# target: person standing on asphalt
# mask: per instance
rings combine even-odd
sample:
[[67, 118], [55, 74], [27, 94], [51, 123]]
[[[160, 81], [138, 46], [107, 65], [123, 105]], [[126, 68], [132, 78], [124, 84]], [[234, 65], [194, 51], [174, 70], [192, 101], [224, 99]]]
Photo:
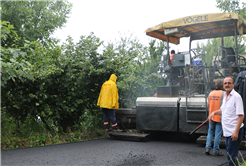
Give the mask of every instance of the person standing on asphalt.
[[119, 108], [118, 97], [118, 92], [116, 83], [117, 77], [115, 74], [112, 74], [109, 79], [109, 80], [104, 83], [101, 88], [100, 94], [98, 99], [97, 106], [101, 106], [99, 107], [102, 108], [103, 113], [104, 125], [106, 132], [111, 130], [110, 129], [109, 126], [108, 118], [109, 116], [112, 124], [112, 129], [115, 131], [120, 131], [117, 124], [115, 114], [115, 110], [113, 109], [117, 109]]
[[212, 113], [209, 117], [209, 121], [213, 120], [214, 115], [222, 115], [222, 123], [223, 135], [225, 138], [225, 142], [227, 154], [227, 157], [229, 165], [230, 166], [238, 165], [238, 163], [236, 159], [238, 156], [238, 152], [240, 144], [242, 140], [243, 134], [243, 128], [244, 124], [242, 123], [244, 118], [244, 111], [243, 102], [241, 96], [234, 90], [234, 86], [235, 86], [232, 78], [227, 76], [224, 80], [224, 84], [223, 86], [226, 92], [226, 93], [223, 98], [223, 103], [219, 110], [216, 111]]
[[[219, 151], [219, 146], [222, 133], [222, 127], [221, 122], [220, 115], [215, 115], [209, 124], [208, 134], [207, 136], [205, 150], [205, 154], [208, 155], [210, 154], [210, 150], [212, 147], [212, 141], [214, 136], [215, 136], [213, 150], [213, 155], [216, 156], [223, 156], [223, 153]], [[223, 89], [223, 80], [219, 79], [217, 79], [215, 83], [216, 90], [212, 91], [209, 95], [208, 100], [208, 107], [209, 115], [211, 115], [211, 113], [219, 109], [220, 109], [222, 99]], [[208, 117], [209, 119], [209, 116]]]

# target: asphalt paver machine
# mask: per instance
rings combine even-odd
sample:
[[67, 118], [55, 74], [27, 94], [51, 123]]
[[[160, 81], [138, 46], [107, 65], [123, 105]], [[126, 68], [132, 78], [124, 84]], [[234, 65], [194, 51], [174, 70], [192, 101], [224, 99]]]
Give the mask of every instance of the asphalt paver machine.
[[[215, 89], [215, 83], [216, 79], [230, 76], [235, 79], [240, 72], [245, 69], [246, 56], [238, 55], [237, 40], [237, 36], [246, 34], [246, 20], [234, 13], [215, 13], [211, 14], [204, 14], [189, 16], [165, 22], [153, 27], [149, 28], [145, 31], [147, 35], [167, 42], [167, 53], [163, 55], [159, 64], [159, 72], [165, 80], [165, 85], [157, 87], [157, 97], [138, 97], [136, 101], [136, 108], [121, 108], [116, 111], [117, 120], [120, 128], [126, 131], [136, 131], [132, 133], [130, 132], [115, 133], [111, 132], [111, 136], [119, 135], [124, 136], [145, 137], [150, 131], [165, 131], [172, 132], [189, 133], [206, 120], [208, 116], [207, 105], [207, 98], [210, 92]], [[205, 61], [206, 53], [202, 48], [196, 49], [191, 49], [191, 42], [197, 40], [211, 38], [221, 38], [221, 45], [213, 59], [212, 66], [207, 66]], [[170, 57], [169, 43], [179, 44], [182, 37], [189, 37], [189, 51], [177, 53], [173, 57], [173, 64], [171, 64]], [[224, 47], [223, 40], [227, 36], [235, 36], [235, 49]], [[208, 124], [205, 125], [195, 132], [198, 134], [207, 134], [208, 128]]]

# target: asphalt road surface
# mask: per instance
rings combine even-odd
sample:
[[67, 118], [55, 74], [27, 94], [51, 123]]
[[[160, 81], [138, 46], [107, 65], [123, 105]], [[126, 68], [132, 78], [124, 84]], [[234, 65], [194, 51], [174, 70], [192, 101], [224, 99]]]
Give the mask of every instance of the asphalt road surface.
[[[166, 140], [160, 139], [152, 139], [143, 142], [114, 139], [110, 138], [108, 139], [101, 139], [89, 141], [56, 145], [52, 145], [40, 147], [24, 148], [20, 149], [4, 150], [1, 151], [1, 166], [14, 166], [45, 165], [62, 165], [94, 166], [163, 166], [167, 165], [176, 166], [192, 166], [190, 165], [199, 166], [204, 165], [209, 166], [228, 165], [226, 155], [217, 157], [211, 155], [207, 156], [204, 153], [205, 149], [203, 145], [190, 141], [186, 141], [170, 139]], [[240, 150], [244, 157], [246, 154], [246, 150]], [[220, 150], [225, 154], [226, 152], [224, 148]]]

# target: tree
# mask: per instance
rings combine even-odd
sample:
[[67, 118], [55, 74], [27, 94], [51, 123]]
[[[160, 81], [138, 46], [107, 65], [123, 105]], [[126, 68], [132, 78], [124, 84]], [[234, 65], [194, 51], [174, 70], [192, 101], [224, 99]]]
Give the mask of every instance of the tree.
[[[135, 39], [127, 44], [131, 46], [129, 50], [134, 50], [138, 52], [134, 52], [139, 55], [131, 61], [128, 66], [134, 66], [129, 70], [124, 70], [122, 74], [121, 75], [122, 81], [119, 82], [120, 86], [120, 89], [122, 89], [121, 97], [125, 99], [131, 99], [136, 100], [137, 97], [152, 96], [156, 91], [156, 86], [164, 85], [163, 84], [164, 82], [162, 78], [157, 73], [159, 66], [160, 59], [166, 47], [165, 42], [162, 42], [158, 43], [154, 40], [153, 40], [149, 43], [149, 47], [144, 47], [140, 44], [139, 43], [138, 39]], [[131, 45], [130, 43], [135, 43]]]
[[[234, 12], [240, 15], [245, 19], [246, 19], [246, 3], [244, 2], [240, 3], [240, 1], [238, 0], [216, 0], [217, 3], [217, 7], [223, 12]], [[204, 48], [204, 49], [206, 53], [205, 61], [209, 67], [210, 66], [212, 65], [213, 56], [215, 56], [216, 55], [218, 51], [218, 47], [220, 46], [220, 38], [216, 38], [212, 39], [208, 39], [205, 45], [203, 42], [200, 46], [198, 44], [198, 48]], [[240, 36], [239, 38], [238, 36], [238, 44], [237, 42], [238, 50], [238, 54], [244, 54], [246, 51], [245, 45], [246, 39], [244, 36]], [[224, 37], [224, 46], [227, 47], [232, 47], [235, 51], [235, 40], [233, 36], [229, 37]]]
[[21, 49], [16, 46], [16, 40], [18, 40], [18, 37], [16, 33], [13, 29], [14, 29], [13, 25], [9, 24], [10, 23], [6, 21], [2, 21], [1, 24], [1, 42], [4, 42], [10, 38], [14, 41], [11, 43], [11, 47], [2, 47], [1, 45], [1, 51], [0, 49], [1, 55], [1, 85], [2, 87], [6, 85], [9, 80], [14, 80], [12, 81], [19, 80], [23, 80], [28, 77], [31, 79], [32, 78], [30, 74], [30, 66], [31, 64], [26, 60], [25, 59], [27, 55]]
[[[119, 94], [120, 99], [130, 99], [135, 100], [138, 95], [139, 87], [143, 82], [143, 75], [136, 75], [136, 71], [138, 66], [145, 61], [147, 56], [146, 51], [146, 50], [136, 37], [134, 38], [133, 39], [131, 35], [128, 39], [128, 37], [121, 36], [121, 40], [116, 43], [117, 44], [110, 43], [105, 47], [104, 56], [104, 57], [108, 57], [107, 58], [108, 63], [103, 67], [107, 68], [113, 64], [115, 65], [114, 70], [111, 70], [111, 73], [109, 73], [108, 74], [104, 81], [105, 81], [109, 78], [110, 74], [115, 73], [118, 78], [117, 83]], [[124, 107], [126, 106], [124, 101], [120, 101], [120, 106]], [[102, 85], [103, 81], [102, 83], [99, 83]]]
[[[205, 42], [207, 43], [201, 43], [201, 45], [198, 44], [197, 48], [203, 48], [206, 54], [205, 59], [205, 61], [209, 67], [210, 66], [212, 65], [213, 58], [218, 52], [218, 48], [220, 47], [221, 43], [221, 39], [219, 38], [212, 38], [214, 39], [209, 39]], [[243, 36], [238, 38], [239, 39], [238, 43], [238, 54], [244, 54], [245, 52], [245, 38]], [[224, 47], [232, 47], [235, 51], [235, 42], [234, 37], [224, 37]]]
[[217, 6], [216, 7], [220, 9], [223, 12], [234, 12], [240, 15], [245, 19], [246, 19], [246, 2], [244, 2], [240, 3], [240, 0], [216, 0], [217, 4]]
[[[37, 1], [31, 0], [27, 1], [1, 1], [1, 20], [10, 22], [10, 24], [14, 26], [15, 30], [19, 37], [18, 40], [19, 47], [24, 45], [25, 40], [32, 41], [39, 41], [44, 44], [49, 38], [52, 33], [58, 28], [62, 28], [67, 21], [68, 16], [71, 11], [72, 6], [69, 2], [65, 1]], [[12, 43], [12, 39], [10, 38], [0, 44], [3, 46], [7, 46]]]
[[[16, 123], [26, 123], [26, 119], [31, 119], [34, 123], [37, 119], [37, 115], [45, 116], [53, 113], [50, 110], [50, 105], [46, 103], [47, 99], [49, 95], [45, 89], [45, 80], [48, 80], [54, 73], [59, 74], [63, 70], [56, 65], [61, 53], [60, 47], [56, 46], [57, 41], [50, 38], [50, 35], [54, 32], [56, 28], [60, 28], [65, 24], [72, 7], [71, 4], [65, 1], [3, 1], [1, 4], [1, 19], [4, 20], [1, 24], [1, 63], [2, 75], [1, 79], [2, 83], [2, 93], [5, 97], [1, 100], [1, 111], [6, 115], [12, 116], [16, 121]], [[49, 124], [44, 119], [47, 128], [49, 128]]]

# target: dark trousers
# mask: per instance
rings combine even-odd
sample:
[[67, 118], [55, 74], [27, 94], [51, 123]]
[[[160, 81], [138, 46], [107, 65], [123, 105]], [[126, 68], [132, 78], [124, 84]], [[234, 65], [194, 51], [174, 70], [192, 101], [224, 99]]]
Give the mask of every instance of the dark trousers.
[[[238, 156], [238, 154], [239, 146], [242, 140], [244, 131], [243, 127], [241, 128], [240, 129], [238, 135], [238, 140], [236, 141], [232, 141], [231, 135], [230, 137], [225, 137], [225, 142], [227, 154], [227, 157], [229, 166], [236, 166], [234, 165], [238, 166], [238, 163], [236, 159]], [[231, 159], [232, 157], [232, 161]]]
[[114, 109], [112, 109], [102, 108], [103, 114], [104, 123], [104, 127], [107, 129], [109, 129], [108, 121], [108, 117], [109, 117], [112, 124], [112, 128], [114, 129], [118, 129], [117, 123], [116, 120], [115, 113]]

